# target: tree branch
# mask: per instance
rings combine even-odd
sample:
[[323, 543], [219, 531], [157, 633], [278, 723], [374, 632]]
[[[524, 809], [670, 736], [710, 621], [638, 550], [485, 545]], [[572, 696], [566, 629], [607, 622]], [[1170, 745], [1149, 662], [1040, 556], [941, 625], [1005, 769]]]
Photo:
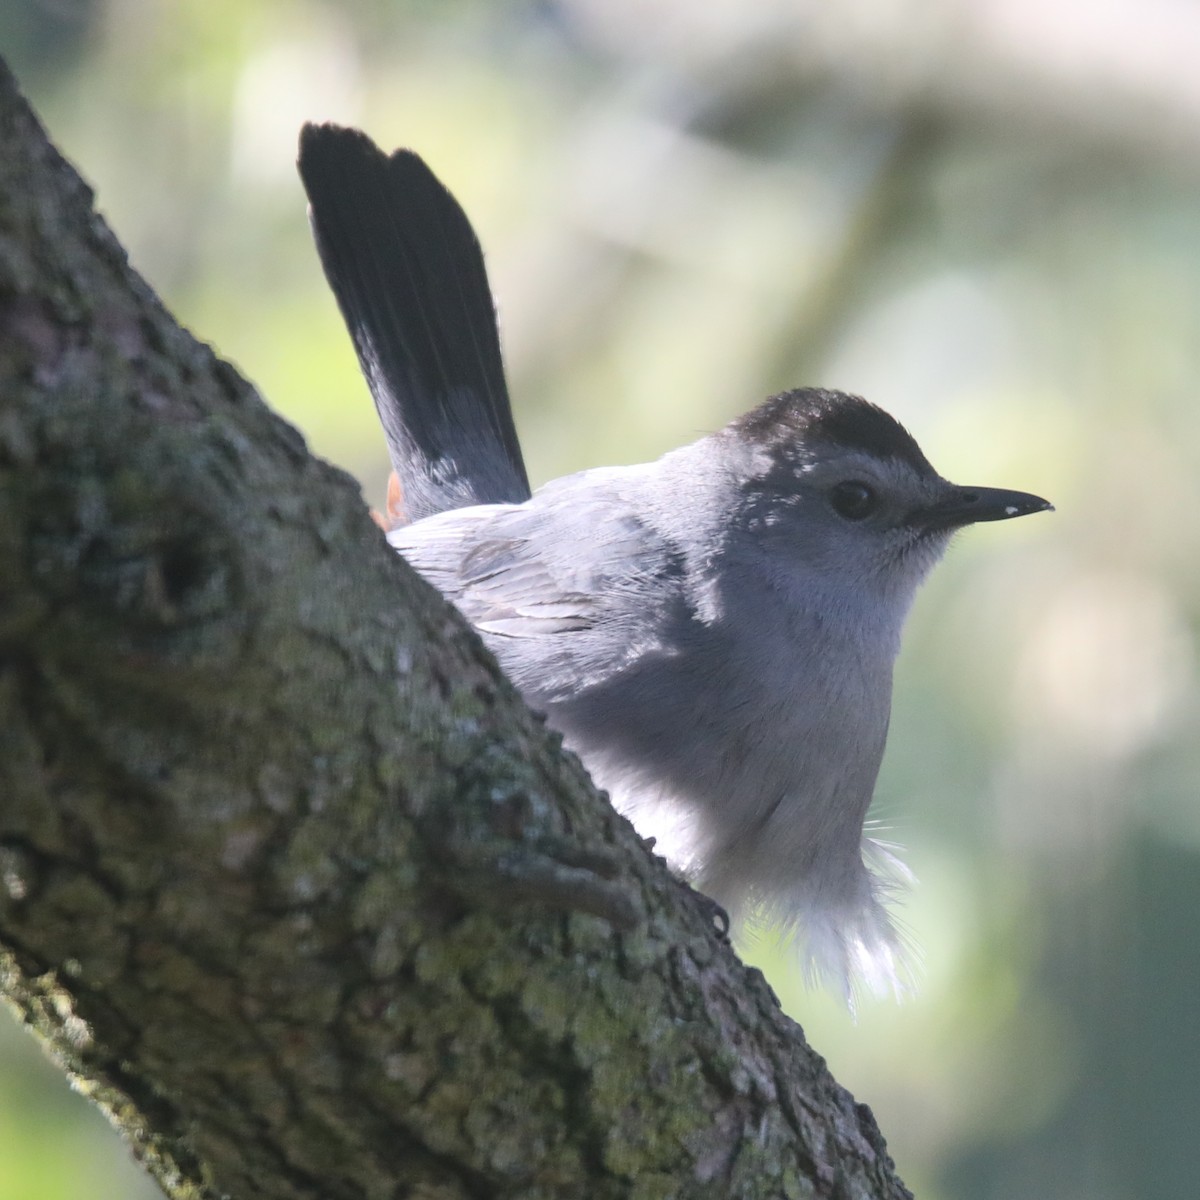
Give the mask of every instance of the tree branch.
[[317, 460], [234, 372], [172, 321], [91, 207], [91, 194], [51, 146], [2, 65], [0, 72], [0, 989], [120, 1128], [172, 1197], [904, 1196], [871, 1115], [834, 1082], [760, 978], [715, 937], [702, 906], [670, 876], [515, 695], [461, 619], [387, 549], [347, 475]]

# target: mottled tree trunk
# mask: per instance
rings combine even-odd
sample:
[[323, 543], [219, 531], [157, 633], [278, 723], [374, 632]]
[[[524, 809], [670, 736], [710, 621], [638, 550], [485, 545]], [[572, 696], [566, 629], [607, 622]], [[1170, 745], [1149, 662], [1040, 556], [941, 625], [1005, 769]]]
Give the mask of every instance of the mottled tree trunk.
[[232, 369], [173, 322], [92, 209], [90, 192], [57, 154], [0, 66], [0, 988], [121, 1130], [172, 1197], [903, 1197], [872, 1116], [835, 1083], [756, 973], [742, 966], [705, 916], [521, 703], [456, 614], [387, 549], [349, 477], [318, 460]]

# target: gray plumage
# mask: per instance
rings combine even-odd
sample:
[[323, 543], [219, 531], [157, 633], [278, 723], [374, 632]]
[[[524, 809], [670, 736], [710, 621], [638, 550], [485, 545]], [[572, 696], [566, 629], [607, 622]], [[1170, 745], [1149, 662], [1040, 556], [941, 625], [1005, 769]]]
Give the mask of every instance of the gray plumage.
[[[391, 531], [389, 541], [474, 624], [531, 706], [544, 712], [616, 804], [689, 880], [738, 919], [759, 917], [789, 926], [802, 941], [809, 966], [846, 991], [859, 978], [877, 987], [900, 985], [900, 941], [883, 902], [904, 871], [888, 849], [864, 837], [864, 825], [887, 736], [894, 660], [913, 595], [958, 526], [1048, 509], [1047, 502], [1023, 493], [957, 487], [940, 478], [902, 425], [861, 398], [823, 389], [800, 389], [772, 398], [721, 430], [649, 464], [585, 471], [547, 484], [529, 498], [495, 482], [513, 476], [512, 448], [488, 414], [456, 435], [449, 421], [440, 450], [469, 484], [439, 512]], [[306, 134], [301, 165], [343, 134], [373, 166], [341, 186], [360, 189], [339, 201], [336, 237], [367, 257], [379, 223], [353, 219], [354, 206], [396, 205], [402, 188], [380, 191], [369, 182], [385, 158], [360, 135], [327, 129], [320, 140]], [[437, 330], [418, 297], [401, 313], [326, 260], [335, 239], [322, 232], [322, 256], [345, 315], [371, 313]], [[427, 418], [407, 411], [440, 403], [435, 389], [375, 389], [387, 432]], [[438, 320], [474, 321], [491, 304], [481, 269], [462, 312], [439, 312]], [[393, 212], [409, 240], [422, 240], [421, 216]], [[428, 460], [408, 469], [418, 485], [439, 471]], [[310, 189], [315, 228], [331, 223]]]

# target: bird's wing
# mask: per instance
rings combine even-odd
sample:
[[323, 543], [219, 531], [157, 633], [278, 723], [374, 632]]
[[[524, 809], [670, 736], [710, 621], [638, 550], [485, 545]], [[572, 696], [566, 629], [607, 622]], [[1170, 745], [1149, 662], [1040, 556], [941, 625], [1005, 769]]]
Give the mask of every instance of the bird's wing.
[[616, 673], [662, 636], [664, 620], [676, 615], [671, 596], [682, 593], [683, 559], [620, 492], [624, 469], [587, 472], [549, 484], [525, 504], [461, 508], [391, 532], [388, 540], [478, 628], [507, 671], [526, 694], [549, 702]]

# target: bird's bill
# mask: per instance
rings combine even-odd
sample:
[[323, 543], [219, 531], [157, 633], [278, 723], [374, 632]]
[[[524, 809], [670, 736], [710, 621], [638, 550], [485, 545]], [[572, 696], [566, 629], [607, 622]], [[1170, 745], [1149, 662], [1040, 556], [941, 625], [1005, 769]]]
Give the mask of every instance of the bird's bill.
[[1055, 509], [1051, 503], [1035, 495], [1018, 491], [1005, 489], [950, 486], [944, 497], [915, 515], [918, 522], [930, 530], [949, 529], [982, 522], [1005, 520]]

